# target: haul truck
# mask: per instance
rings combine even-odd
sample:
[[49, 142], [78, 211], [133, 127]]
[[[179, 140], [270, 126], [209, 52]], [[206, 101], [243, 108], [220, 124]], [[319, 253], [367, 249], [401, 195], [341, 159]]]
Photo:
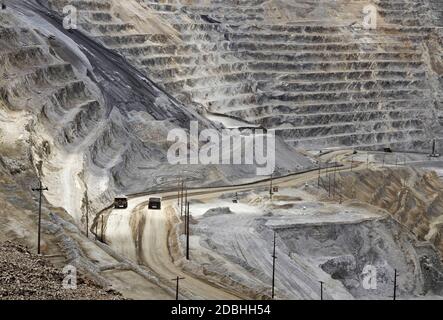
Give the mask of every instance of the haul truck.
[[149, 199], [148, 208], [151, 209], [157, 210], [161, 210], [161, 203], [162, 199], [160, 198], [152, 197], [150, 198]]
[[117, 209], [124, 209], [128, 208], [128, 198], [125, 196], [119, 196], [115, 198], [114, 203], [114, 208]]

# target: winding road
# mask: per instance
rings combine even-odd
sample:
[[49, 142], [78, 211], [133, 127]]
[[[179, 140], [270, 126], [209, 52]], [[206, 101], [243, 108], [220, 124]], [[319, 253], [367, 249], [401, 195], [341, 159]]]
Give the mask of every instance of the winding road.
[[[125, 255], [148, 268], [162, 283], [172, 288], [176, 287], [173, 279], [178, 276], [184, 278], [180, 283], [180, 293], [183, 298], [190, 299], [207, 299], [218, 300], [249, 299], [240, 293], [229, 291], [221, 286], [205, 281], [197, 276], [184, 271], [174, 263], [169, 243], [172, 228], [179, 219], [179, 214], [174, 210], [178, 194], [174, 191], [154, 194], [139, 195], [130, 199], [128, 210], [107, 210], [107, 219], [105, 239], [108, 244], [118, 252]], [[235, 186], [188, 190], [188, 198], [195, 198], [214, 199], [227, 192], [252, 190], [269, 186], [269, 179], [258, 182]], [[287, 187], [298, 185], [318, 179], [318, 169], [273, 179], [274, 186]], [[161, 211], [148, 209], [148, 198], [157, 196], [163, 199]], [[349, 171], [352, 167], [348, 164], [336, 168], [337, 171]], [[359, 170], [366, 167], [364, 163], [354, 164], [352, 170]], [[342, 161], [343, 152], [335, 154], [339, 156]], [[334, 154], [329, 154], [328, 158], [334, 157]], [[323, 170], [322, 174], [327, 173]]]

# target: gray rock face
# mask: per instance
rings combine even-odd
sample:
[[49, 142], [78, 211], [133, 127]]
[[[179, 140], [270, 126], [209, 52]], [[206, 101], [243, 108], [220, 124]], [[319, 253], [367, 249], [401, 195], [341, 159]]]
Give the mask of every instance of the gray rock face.
[[351, 274], [355, 272], [356, 262], [354, 256], [350, 255], [339, 256], [333, 257], [321, 265], [321, 267], [326, 273], [330, 274], [333, 279], [344, 279], [348, 278]]
[[217, 215], [220, 215], [233, 214], [229, 207], [224, 207], [220, 208], [214, 208], [210, 209], [206, 212], [205, 212], [203, 216], [205, 217], [209, 217]]
[[[382, 299], [392, 296], [394, 273], [394, 269], [397, 269], [399, 277], [399, 295], [410, 296], [425, 294], [441, 294], [443, 288], [440, 283], [442, 266], [437, 251], [431, 245], [422, 243], [416, 239], [397, 222], [390, 218], [349, 224], [345, 223], [313, 225], [301, 225], [281, 229], [278, 233], [289, 250], [312, 261], [318, 261], [320, 267], [334, 279], [341, 281], [346, 288], [356, 297], [366, 298], [370, 297]], [[368, 264], [376, 269], [376, 288], [368, 289], [363, 286], [363, 281], [366, 273], [365, 268]], [[429, 267], [425, 262], [429, 260]]]
[[[293, 209], [281, 210], [278, 215], [257, 215], [251, 212], [246, 214], [238, 213], [233, 216], [216, 215], [199, 218], [197, 224], [193, 225], [194, 235], [198, 235], [201, 245], [224, 257], [213, 265], [226, 269], [220, 272], [219, 276], [231, 278], [243, 284], [248, 283], [253, 287], [269, 286], [271, 282], [274, 232], [276, 236], [276, 290], [278, 299], [320, 299], [319, 281], [324, 281], [324, 299], [392, 299], [394, 274], [397, 269], [398, 296], [402, 299], [437, 296], [441, 295], [443, 287], [441, 282], [443, 268], [438, 250], [428, 242], [420, 241], [404, 226], [388, 215], [370, 212], [360, 207], [344, 208], [335, 203], [324, 203], [328, 210], [314, 208], [303, 214], [296, 214]], [[236, 264], [242, 268], [231, 268], [226, 261]], [[208, 269], [212, 268], [212, 264], [208, 264]]]
[[[341, 146], [378, 149], [388, 145], [403, 149], [429, 149], [429, 140], [440, 132], [439, 120], [442, 101], [441, 37], [438, 27], [442, 24], [442, 12], [437, 0], [416, 1], [406, 0], [393, 3], [386, 0], [376, 1], [377, 29], [364, 30], [364, 4], [359, 1], [310, 2], [290, 1], [244, 1], [240, 3], [229, 1], [133, 1], [126, 9], [112, 1], [49, 0], [52, 9], [60, 10], [66, 3], [78, 6], [82, 13], [81, 26], [106, 46], [115, 50], [132, 62], [186, 105], [197, 105], [208, 113], [216, 113], [243, 120], [247, 123], [275, 130], [285, 140], [293, 146], [311, 148], [323, 148]], [[123, 12], [137, 3], [138, 17], [147, 20], [147, 26], [143, 31]]]
[[[13, 195], [8, 201], [23, 206], [23, 198], [14, 188], [13, 177], [32, 167], [50, 189], [45, 195], [52, 205], [64, 207], [80, 225], [85, 221], [86, 198], [91, 200], [91, 215], [110, 203], [114, 195], [175, 188], [178, 176], [186, 176], [189, 185], [221, 185], [255, 177], [255, 166], [177, 166], [166, 163], [167, 133], [175, 127], [188, 128], [190, 121], [197, 120], [202, 128], [222, 128], [211, 120], [214, 116], [228, 128], [234, 119], [242, 127], [259, 126], [277, 131], [277, 174], [312, 166], [311, 160], [295, 152], [288, 145], [310, 148], [339, 147], [378, 148], [389, 145], [400, 148], [426, 148], [430, 138], [441, 131], [438, 121], [441, 116], [443, 75], [442, 53], [442, 18], [439, 0], [377, 1], [380, 27], [373, 31], [362, 30], [361, 1], [310, 2], [249, 0], [240, 2], [219, 0], [180, 2], [96, 0], [9, 0], [7, 11], [0, 11], [0, 169], [8, 171], [7, 192]], [[361, 287], [361, 275], [365, 265], [372, 264], [377, 267], [379, 287], [369, 295], [387, 297], [390, 293], [394, 266], [400, 270], [401, 294], [413, 296], [425, 293], [441, 294], [441, 264], [434, 249], [420, 243], [395, 222], [385, 220], [348, 224], [331, 224], [282, 228], [278, 232], [286, 254], [280, 261], [299, 273], [296, 282], [288, 272], [282, 281], [291, 298], [317, 298], [318, 279], [302, 270], [295, 256], [309, 257], [311, 270], [326, 272], [356, 297], [368, 297], [367, 291]], [[270, 264], [260, 265], [269, 231], [259, 220], [252, 231], [267, 233], [253, 244], [256, 263], [251, 266], [239, 256], [235, 258], [268, 283]], [[62, 29], [60, 11], [67, 4], [75, 4], [79, 12], [81, 32]], [[244, 228], [238, 234], [237, 243], [247, 243], [252, 239], [244, 236], [243, 231], [251, 229], [246, 218]], [[205, 214], [215, 220], [229, 211], [223, 209]], [[18, 141], [24, 150], [18, 157], [14, 148]], [[226, 242], [209, 239], [224, 248]], [[68, 240], [62, 243], [68, 249], [72, 245]], [[53, 13], [39, 3], [47, 3]], [[2, 224], [12, 223], [2, 216]]]
[[[233, 166], [211, 165], [169, 165], [166, 155], [171, 143], [166, 141], [169, 131], [175, 128], [182, 128], [188, 131], [190, 121], [198, 121], [200, 130], [207, 128], [220, 129], [213, 123], [160, 88], [125, 59], [81, 32], [64, 30], [61, 26], [61, 18], [56, 14], [50, 13], [35, 1], [10, 1], [7, 10], [0, 12], [0, 36], [1, 48], [0, 73], [3, 77], [0, 87], [0, 94], [3, 114], [7, 117], [14, 113], [23, 112], [22, 123], [16, 123], [17, 139], [30, 145], [33, 164], [46, 185], [53, 186], [46, 195], [50, 203], [64, 208], [74, 216], [77, 222], [84, 221], [84, 198], [87, 190], [94, 211], [107, 206], [114, 194], [131, 194], [145, 191], [176, 188], [178, 176], [186, 176], [189, 185], [216, 185], [229, 184], [240, 179], [256, 179], [256, 169], [254, 165]], [[284, 173], [313, 165], [310, 159], [294, 153], [283, 141], [277, 140], [277, 173]], [[86, 6], [95, 5], [99, 2], [81, 2]], [[108, 6], [99, 4], [97, 9], [103, 10]]]

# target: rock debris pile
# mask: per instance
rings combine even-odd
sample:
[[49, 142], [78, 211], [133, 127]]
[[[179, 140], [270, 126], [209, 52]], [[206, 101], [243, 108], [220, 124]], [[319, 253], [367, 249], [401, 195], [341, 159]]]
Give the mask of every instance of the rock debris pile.
[[7, 299], [14, 300], [18, 299], [53, 300], [89, 299], [100, 300], [112, 300], [121, 299], [121, 296], [112, 291], [108, 291], [98, 287], [95, 284], [78, 274], [77, 285], [77, 289], [63, 289], [63, 280], [66, 276], [61, 270], [55, 267], [45, 259], [29, 252], [26, 248], [8, 241], [0, 245], [0, 299]]

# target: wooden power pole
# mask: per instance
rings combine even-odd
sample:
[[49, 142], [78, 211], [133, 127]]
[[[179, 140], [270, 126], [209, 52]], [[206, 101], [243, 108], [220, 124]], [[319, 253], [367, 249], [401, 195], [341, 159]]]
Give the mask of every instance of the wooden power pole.
[[177, 178], [177, 205], [180, 206], [180, 178]]
[[320, 299], [323, 300], [323, 287], [324, 283], [323, 281], [319, 281], [320, 283]]
[[104, 243], [104, 217], [105, 216], [101, 215], [101, 242]]
[[86, 237], [89, 238], [89, 202], [88, 193], [86, 190], [85, 194], [86, 206]]
[[179, 281], [185, 279], [185, 278], [177, 276], [177, 277], [171, 280], [176, 281], [176, 300], [179, 300]]
[[37, 188], [32, 188], [32, 191], [37, 192], [39, 192], [39, 204], [38, 223], [38, 231], [37, 250], [38, 254], [42, 253], [41, 252], [41, 225], [42, 205], [42, 197], [43, 191], [48, 191], [48, 189], [47, 187], [43, 188], [41, 180], [39, 178], [39, 187]]
[[183, 210], [184, 204], [183, 200], [184, 196], [184, 182], [182, 179], [181, 187], [180, 208], [180, 215], [182, 218], [183, 214]]
[[333, 189], [333, 198], [335, 198], [336, 192], [336, 181], [337, 165], [337, 158], [335, 158], [334, 167], [333, 178], [333, 182], [334, 186]]
[[274, 230], [273, 252], [273, 256], [272, 254], [273, 261], [272, 274], [272, 299], [274, 299], [275, 293], [275, 270], [276, 252], [276, 234]]
[[189, 206], [189, 202], [187, 202], [186, 215], [186, 226], [187, 224], [186, 231], [187, 229], [186, 238], [186, 259], [189, 260], [189, 254], [190, 236], [190, 217]]
[[270, 200], [272, 200], [273, 192], [273, 175], [271, 175], [270, 178], [270, 187], [269, 192], [270, 196]]

